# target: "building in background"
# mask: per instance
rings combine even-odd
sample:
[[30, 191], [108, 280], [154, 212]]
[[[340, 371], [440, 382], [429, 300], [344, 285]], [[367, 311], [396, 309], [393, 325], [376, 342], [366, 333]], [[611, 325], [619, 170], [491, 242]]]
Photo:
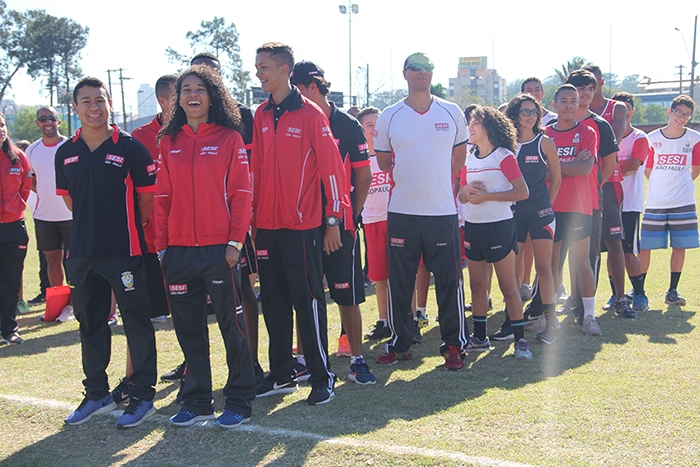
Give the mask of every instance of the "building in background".
[[476, 57], [459, 57], [458, 73], [456, 78], [450, 78], [448, 96], [450, 100], [463, 107], [471, 103], [483, 103], [491, 105], [496, 105], [506, 101], [506, 80], [500, 77], [495, 69], [488, 69], [487, 64], [487, 57], [483, 56]]
[[152, 116], [156, 115], [158, 111], [157, 100], [155, 93], [155, 89], [148, 84], [141, 84], [137, 92], [137, 111], [135, 112], [136, 116]]

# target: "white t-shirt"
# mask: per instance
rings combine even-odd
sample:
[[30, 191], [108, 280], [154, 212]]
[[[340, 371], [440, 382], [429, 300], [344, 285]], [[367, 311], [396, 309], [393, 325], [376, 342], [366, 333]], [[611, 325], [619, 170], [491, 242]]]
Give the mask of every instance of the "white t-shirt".
[[[475, 181], [481, 181], [485, 186], [487, 192], [503, 192], [512, 189], [511, 181], [522, 176], [517, 160], [514, 154], [507, 149], [499, 147], [486, 157], [480, 158], [470, 152], [467, 156], [466, 163], [466, 173], [461, 182], [463, 186]], [[486, 201], [479, 204], [466, 203], [465, 208], [465, 221], [472, 223], [485, 223], [496, 222], [509, 219], [513, 217], [511, 208], [512, 202], [498, 201]]]
[[370, 155], [370, 165], [372, 173], [372, 182], [362, 210], [362, 218], [364, 224], [370, 224], [387, 220], [388, 205], [391, 187], [391, 178], [389, 173], [385, 172], [380, 169], [375, 155]]
[[401, 101], [385, 109], [379, 117], [376, 126], [378, 135], [375, 139], [375, 150], [383, 152], [391, 152], [393, 157], [391, 176], [393, 181], [388, 210], [394, 213], [428, 216], [455, 215], [457, 211], [453, 191], [452, 166], [452, 152], [454, 147], [466, 143], [467, 137], [466, 120], [461, 110], [457, 105], [433, 96], [433, 101], [429, 109], [424, 113], [419, 113]]
[[661, 209], [668, 209], [691, 205], [695, 204], [694, 185], [690, 170], [690, 166], [700, 166], [700, 133], [691, 129], [686, 129], [683, 135], [677, 138], [671, 139], [665, 137], [659, 128], [648, 135], [651, 148], [647, 160], [646, 168], [652, 168], [649, 180], [646, 201], [646, 208]]
[[622, 212], [642, 212], [644, 205], [644, 168], [647, 156], [649, 152], [649, 143], [646, 133], [633, 127], [632, 131], [619, 142], [618, 162], [622, 162], [633, 158], [641, 161], [641, 165], [635, 173], [624, 176], [621, 185], [624, 193], [622, 208]]
[[556, 116], [559, 116], [555, 113], [550, 111], [545, 111], [547, 112], [542, 115], [541, 122], [541, 127], [543, 128], [549, 124], [549, 122], [558, 117]]
[[61, 196], [56, 195], [56, 180], [54, 160], [56, 152], [59, 146], [67, 140], [63, 137], [60, 142], [53, 146], [46, 146], [41, 139], [33, 143], [27, 148], [26, 153], [36, 179], [37, 201], [33, 216], [36, 219], [51, 222], [55, 222], [68, 221], [72, 219], [72, 214], [65, 204]]

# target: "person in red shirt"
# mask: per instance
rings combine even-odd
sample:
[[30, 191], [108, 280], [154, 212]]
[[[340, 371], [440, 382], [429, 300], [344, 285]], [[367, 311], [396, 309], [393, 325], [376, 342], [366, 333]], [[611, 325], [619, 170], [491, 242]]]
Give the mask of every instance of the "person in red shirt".
[[23, 340], [18, 333], [18, 326], [15, 319], [21, 284], [24, 261], [27, 251], [28, 237], [24, 221], [24, 213], [31, 188], [31, 169], [26, 156], [9, 140], [5, 115], [0, 114], [0, 261], [0, 326], [2, 337], [1, 344], [22, 344]]
[[240, 299], [240, 272], [238, 260], [250, 222], [251, 194], [247, 155], [241, 134], [241, 118], [234, 101], [226, 89], [220, 76], [206, 66], [195, 65], [179, 76], [176, 86], [176, 106], [167, 125], [159, 133], [161, 161], [157, 184], [155, 209], [156, 237], [155, 243], [164, 273], [174, 327], [187, 364], [182, 392], [183, 406], [179, 413], [170, 418], [170, 423], [177, 426], [189, 426], [198, 421], [214, 419], [205, 298], [209, 294], [225, 345], [228, 368], [228, 379], [223, 391], [226, 399], [224, 413], [216, 419], [216, 424], [224, 428], [236, 428], [250, 419], [255, 390], [255, 381], [252, 357], [247, 343]]

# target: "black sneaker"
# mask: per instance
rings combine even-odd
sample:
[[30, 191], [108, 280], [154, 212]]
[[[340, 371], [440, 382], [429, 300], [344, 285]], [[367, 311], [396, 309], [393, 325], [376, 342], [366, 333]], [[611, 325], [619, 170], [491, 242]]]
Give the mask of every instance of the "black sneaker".
[[556, 327], [550, 326], [552, 327], [547, 327], [536, 335], [536, 339], [541, 342], [545, 344], [550, 345], [555, 342], [557, 335], [557, 331]]
[[[493, 308], [491, 296], [489, 296], [488, 301], [488, 310], [492, 310]], [[472, 304], [471, 302], [465, 305], [465, 310], [468, 311], [472, 311]]]
[[262, 368], [258, 362], [254, 362], [254, 367], [256, 386], [260, 385], [264, 380], [265, 376], [264, 372]]
[[184, 375], [185, 371], [186, 363], [184, 362], [172, 370], [160, 376], [161, 381], [165, 382], [170, 383], [180, 382]]
[[629, 318], [633, 319], [637, 318], [637, 314], [630, 306], [628, 300], [621, 300], [616, 303], [614, 309], [615, 307], [615, 315], [625, 318]]
[[532, 301], [525, 307], [524, 314], [524, 323], [532, 322], [536, 321], [543, 312], [542, 304]]
[[257, 386], [257, 392], [256, 397], [265, 397], [277, 394], [286, 394], [291, 393], [297, 390], [297, 384], [296, 380], [293, 380], [285, 382], [278, 382], [272, 375], [268, 375], [261, 384]]
[[391, 331], [387, 325], [382, 321], [377, 321], [377, 322], [371, 331], [365, 335], [366, 338], [372, 340], [379, 340], [391, 337]]
[[129, 386], [128, 377], [123, 377], [120, 381], [118, 385], [113, 389], [111, 393], [113, 399], [116, 404], [129, 403]]
[[420, 329], [419, 321], [418, 320], [414, 320], [414, 328], [413, 343], [416, 344], [421, 344], [423, 340]]
[[44, 292], [41, 292], [35, 297], [27, 302], [28, 304], [32, 306], [42, 304], [46, 302], [46, 297]]
[[511, 323], [509, 319], [506, 319], [503, 323], [498, 331], [490, 336], [488, 338], [499, 341], [514, 340], [514, 335]]
[[320, 405], [328, 403], [331, 399], [335, 397], [334, 389], [323, 386], [317, 386], [312, 388], [311, 392], [306, 401], [308, 405]]

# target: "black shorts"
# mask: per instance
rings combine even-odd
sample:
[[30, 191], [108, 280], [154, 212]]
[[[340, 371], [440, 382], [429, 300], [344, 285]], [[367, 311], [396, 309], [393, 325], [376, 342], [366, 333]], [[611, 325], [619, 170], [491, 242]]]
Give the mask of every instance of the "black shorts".
[[68, 250], [70, 245], [70, 239], [72, 231], [73, 220], [53, 222], [34, 219], [37, 243], [37, 249], [40, 251]]
[[554, 241], [559, 242], [565, 239], [568, 241], [578, 241], [590, 237], [593, 230], [593, 216], [581, 213], [569, 212], [556, 212], [555, 216], [557, 228], [556, 229]]
[[360, 253], [360, 241], [358, 232], [347, 231], [341, 224], [340, 229], [342, 247], [329, 255], [323, 254], [323, 271], [326, 277], [331, 297], [338, 305], [345, 306], [357, 305], [365, 301], [364, 281]]
[[146, 271], [146, 284], [149, 300], [149, 316], [153, 318], [170, 314], [165, 288], [161, 265], [156, 253], [145, 253], [144, 260]]
[[489, 263], [494, 263], [502, 260], [507, 257], [511, 250], [517, 252], [517, 237], [516, 233], [515, 220], [512, 218], [506, 220], [488, 223], [472, 223], [466, 221], [464, 231], [464, 249], [467, 259], [474, 261], [486, 261]]
[[525, 243], [529, 234], [532, 240], [537, 240], [541, 239], [552, 240], [554, 239], [556, 223], [554, 213], [551, 206], [538, 209], [516, 209], [514, 212], [514, 217], [517, 234], [517, 241], [520, 243]]
[[619, 183], [604, 183], [602, 190], [603, 207], [602, 210], [602, 241], [619, 241], [623, 239], [622, 221], [621, 216], [622, 190]]
[[624, 253], [639, 254], [640, 248], [640, 212], [622, 212], [622, 222], [624, 234], [624, 237], [622, 241], [623, 249]]
[[258, 273], [257, 259], [250, 234], [247, 233], [244, 242], [243, 247], [240, 253], [239, 264], [242, 277], [246, 277]]

